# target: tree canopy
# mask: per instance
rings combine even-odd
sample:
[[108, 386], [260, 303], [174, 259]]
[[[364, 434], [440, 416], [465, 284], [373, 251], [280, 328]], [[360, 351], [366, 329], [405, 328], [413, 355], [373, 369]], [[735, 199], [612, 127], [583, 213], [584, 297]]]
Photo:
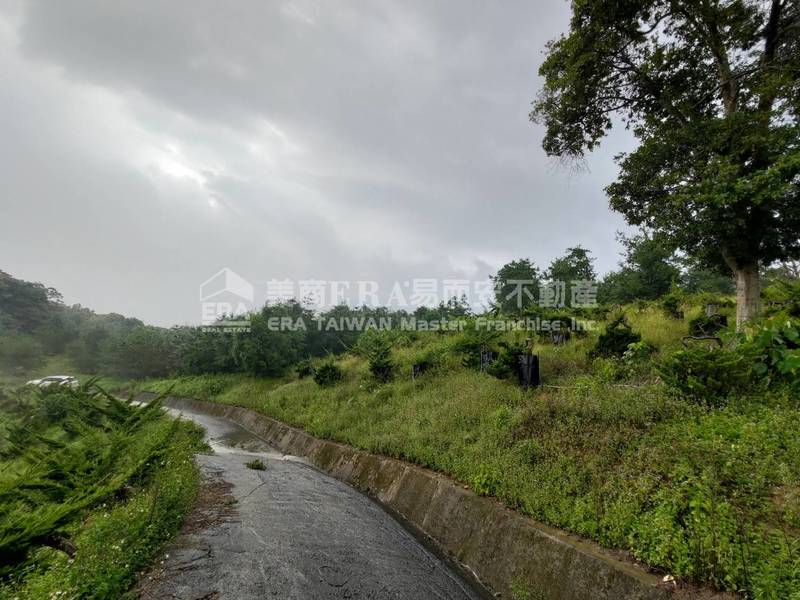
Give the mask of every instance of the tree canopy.
[[512, 261], [502, 266], [492, 278], [495, 288], [495, 305], [503, 314], [519, 314], [527, 307], [536, 303], [539, 285], [541, 278], [541, 272], [530, 259], [525, 258]]
[[593, 264], [594, 260], [589, 250], [582, 248], [580, 245], [575, 247], [567, 248], [564, 255], [553, 260], [546, 272], [545, 278], [552, 281], [562, 281], [567, 283], [577, 280], [593, 280], [597, 277]]
[[758, 306], [759, 266], [800, 255], [800, 148], [798, 118], [800, 107], [800, 7], [793, 0], [664, 0], [609, 2], [598, 0], [574, 0], [569, 33], [548, 44], [548, 54], [539, 71], [546, 81], [530, 116], [547, 127], [542, 147], [551, 155], [576, 159], [595, 148], [617, 118], [640, 140], [637, 150], [617, 157], [620, 175], [606, 190], [612, 207], [624, 214], [631, 224], [645, 226], [666, 236], [670, 243], [710, 265], [726, 264], [737, 276], [738, 321], [754, 318]]
[[672, 284], [678, 280], [679, 270], [675, 265], [674, 252], [659, 238], [645, 232], [630, 237], [618, 236], [625, 248], [624, 259], [620, 265], [620, 269], [606, 275], [599, 288], [599, 300], [604, 303], [624, 304], [637, 300], [654, 300], [668, 292]]

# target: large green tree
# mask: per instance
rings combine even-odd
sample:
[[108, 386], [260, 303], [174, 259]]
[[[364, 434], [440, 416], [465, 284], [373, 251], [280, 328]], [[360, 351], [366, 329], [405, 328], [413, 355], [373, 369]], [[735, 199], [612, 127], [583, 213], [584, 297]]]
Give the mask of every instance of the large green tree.
[[567, 283], [574, 280], [593, 280], [597, 277], [593, 266], [594, 260], [589, 250], [582, 248], [580, 245], [575, 247], [567, 248], [564, 255], [553, 260], [550, 265], [545, 274], [545, 278], [552, 281], [563, 281]]
[[[553, 283], [563, 283], [569, 291], [574, 282], [581, 281], [595, 281], [597, 277], [593, 264], [594, 260], [589, 250], [583, 248], [579, 246], [567, 248], [564, 255], [553, 260], [544, 274], [545, 279]], [[571, 293], [567, 292], [564, 300], [567, 307], [572, 305]]]
[[541, 279], [541, 272], [529, 258], [514, 260], [502, 266], [492, 278], [495, 295], [495, 307], [505, 314], [514, 315], [519, 314], [530, 306], [536, 304], [539, 284]]
[[664, 295], [679, 278], [679, 270], [675, 264], [674, 252], [659, 237], [654, 237], [647, 232], [628, 237], [620, 234], [618, 238], [625, 248], [624, 261], [620, 263], [620, 269], [605, 275], [598, 291], [598, 299], [603, 303], [625, 304], [638, 300], [654, 300]]
[[547, 56], [539, 71], [546, 81], [530, 116], [547, 127], [543, 145], [549, 155], [576, 159], [594, 148], [616, 120], [629, 127], [640, 143], [634, 152], [619, 155], [620, 177], [606, 189], [613, 208], [623, 213], [631, 224], [645, 226], [664, 235], [675, 246], [711, 265], [724, 263], [734, 272], [737, 284], [737, 325], [756, 316], [759, 302], [759, 267], [780, 259], [800, 256], [800, 141], [798, 122], [800, 107], [800, 9], [796, 0], [639, 0], [635, 1], [573, 0], [569, 34], [549, 43]]

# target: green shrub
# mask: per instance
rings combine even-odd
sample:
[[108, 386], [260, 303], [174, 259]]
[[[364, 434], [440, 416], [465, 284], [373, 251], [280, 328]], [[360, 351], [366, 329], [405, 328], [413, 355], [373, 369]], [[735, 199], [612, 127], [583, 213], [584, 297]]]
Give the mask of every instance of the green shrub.
[[550, 325], [549, 329], [543, 327], [537, 334], [537, 338], [542, 342], [547, 343], [552, 342], [555, 334], [561, 334], [563, 341], [569, 340], [572, 334], [572, 324], [573, 312], [568, 313], [561, 310], [545, 310], [532, 317], [538, 316], [542, 322], [546, 322]]
[[631, 378], [637, 376], [642, 376], [647, 374], [652, 370], [653, 364], [652, 357], [657, 352], [657, 348], [653, 345], [644, 341], [641, 341], [630, 344], [619, 362], [622, 377]]
[[343, 372], [333, 361], [328, 361], [318, 368], [315, 372], [313, 377], [315, 382], [319, 385], [325, 387], [335, 385], [343, 379]]
[[752, 371], [750, 361], [742, 353], [719, 349], [712, 349], [697, 347], [676, 352], [660, 366], [659, 373], [661, 378], [668, 387], [699, 403], [715, 406], [723, 405], [726, 399], [731, 393], [746, 390], [751, 383]]
[[778, 280], [764, 289], [763, 296], [766, 314], [770, 315], [778, 313], [783, 313], [791, 317], [800, 318], [800, 281], [794, 281]]
[[592, 362], [592, 370], [593, 380], [600, 383], [610, 383], [618, 381], [622, 379], [626, 376], [626, 371], [620, 357], [597, 357]]
[[393, 378], [394, 372], [394, 365], [391, 359], [391, 349], [394, 344], [404, 345], [409, 342], [408, 337], [403, 334], [407, 333], [388, 330], [381, 330], [369, 329], [359, 337], [354, 349], [357, 355], [367, 358], [370, 372], [377, 381], [386, 382]]
[[800, 321], [789, 319], [784, 320], [771, 320], [748, 336], [741, 350], [752, 358], [754, 375], [765, 378], [767, 384], [783, 381], [797, 384], [800, 373]]
[[313, 365], [310, 359], [306, 359], [299, 361], [295, 367], [295, 370], [299, 378], [304, 378], [314, 375], [314, 370]]
[[592, 362], [592, 372], [597, 382], [611, 383], [634, 378], [641, 378], [650, 374], [654, 366], [652, 358], [657, 351], [656, 347], [647, 342], [641, 341], [630, 344], [622, 356], [615, 356], [597, 357]]
[[391, 348], [387, 341], [381, 341], [381, 343], [376, 343], [371, 350], [368, 363], [370, 372], [376, 380], [384, 383], [392, 379], [394, 375], [394, 364], [391, 359]]
[[661, 300], [661, 306], [666, 316], [672, 318], [682, 318], [682, 313], [680, 309], [682, 300], [682, 296], [679, 291], [673, 290], [664, 296]]
[[453, 344], [453, 351], [462, 355], [462, 363], [465, 367], [477, 369], [481, 367], [481, 354], [482, 350], [496, 351], [496, 340], [501, 333], [485, 328], [478, 328], [473, 325], [466, 328], [462, 334]]
[[743, 598], [766, 599], [795, 598], [800, 588], [800, 573], [797, 568], [798, 541], [794, 519], [779, 515], [790, 502], [774, 500], [787, 487], [797, 486], [799, 436], [788, 434], [800, 426], [798, 410], [755, 404], [743, 414], [732, 406], [673, 421], [645, 436], [638, 450], [638, 458], [626, 481], [629, 488], [620, 495], [626, 503], [637, 496], [630, 491], [641, 485], [650, 490], [645, 502], [640, 496], [629, 537], [636, 557], [650, 564], [662, 564], [668, 573], [711, 583], [718, 588], [740, 591]]
[[412, 360], [412, 364], [418, 366], [420, 374], [438, 369], [444, 363], [444, 349], [437, 347], [428, 348], [415, 354]]
[[629, 344], [622, 357], [624, 362], [631, 364], [639, 364], [648, 360], [657, 350], [655, 346], [647, 342], [640, 341]]
[[496, 359], [488, 368], [487, 372], [496, 377], [502, 379], [513, 377], [517, 375], [519, 367], [519, 356], [527, 351], [525, 346], [522, 342], [516, 341], [507, 342], [506, 340], [499, 343], [500, 351]]
[[712, 292], [700, 292], [693, 295], [689, 296], [688, 300], [691, 304], [700, 306], [715, 305], [720, 308], [734, 308], [736, 305], [735, 299], [731, 296]]
[[599, 337], [594, 347], [590, 352], [590, 357], [622, 357], [627, 350], [629, 345], [641, 341], [641, 335], [633, 331], [623, 314], [618, 316], [609, 323], [604, 331]]
[[63, 421], [68, 413], [68, 408], [69, 396], [67, 396], [61, 391], [54, 388], [51, 389], [45, 388], [41, 390], [41, 403], [40, 408], [45, 420], [49, 423], [57, 423]]

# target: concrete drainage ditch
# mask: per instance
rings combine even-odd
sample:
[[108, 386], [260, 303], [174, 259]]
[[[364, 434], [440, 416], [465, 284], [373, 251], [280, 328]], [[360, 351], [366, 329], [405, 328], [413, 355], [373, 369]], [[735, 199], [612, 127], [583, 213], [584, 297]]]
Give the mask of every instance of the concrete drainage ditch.
[[[622, 560], [593, 543], [539, 523], [507, 508], [497, 501], [477, 495], [452, 479], [424, 468], [395, 459], [371, 454], [339, 443], [315, 438], [300, 430], [249, 409], [184, 398], [169, 397], [166, 402], [167, 407], [223, 417], [255, 434], [283, 453], [303, 458], [324, 472], [356, 488], [374, 499], [419, 536], [423, 537], [441, 553], [454, 561], [499, 596], [555, 600], [663, 600], [669, 598], [728, 598], [732, 596], [697, 590], [671, 590], [664, 587], [661, 578], [632, 563]], [[155, 395], [142, 393], [139, 399], [146, 400]]]

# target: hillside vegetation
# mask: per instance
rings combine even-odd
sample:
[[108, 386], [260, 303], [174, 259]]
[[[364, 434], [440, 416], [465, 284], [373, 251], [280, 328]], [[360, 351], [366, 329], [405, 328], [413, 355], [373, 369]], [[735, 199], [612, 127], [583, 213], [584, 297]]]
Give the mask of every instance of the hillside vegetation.
[[[541, 360], [542, 387], [525, 391], [516, 383], [512, 357], [524, 347], [528, 331], [493, 333], [477, 329], [475, 318], [465, 318], [462, 332], [368, 331], [346, 354], [299, 363], [297, 373], [270, 380], [239, 374], [188, 376], [142, 382], [140, 388], [248, 407], [294, 425], [320, 437], [334, 439], [373, 452], [405, 459], [454, 476], [481, 494], [490, 495], [535, 518], [629, 552], [636, 559], [669, 574], [762, 598], [789, 598], [800, 593], [800, 404], [796, 388], [798, 323], [784, 313], [746, 337], [720, 332], [726, 348], [708, 350], [708, 340], [682, 342], [691, 320], [703, 314], [707, 297], [683, 297], [678, 304], [685, 318], [666, 316], [674, 307], [671, 299], [625, 306], [624, 319], [610, 312], [597, 330], [555, 346], [547, 335], [534, 336], [533, 351]], [[599, 349], [614, 323], [634, 339], [617, 354]], [[498, 359], [483, 373], [479, 369], [478, 349], [493, 348]], [[424, 373], [412, 380], [412, 364], [423, 365]], [[733, 304], [717, 297], [724, 313]], [[786, 351], [780, 366], [771, 359]]]
[[[409, 311], [339, 305], [319, 313], [298, 301], [270, 304], [247, 315], [248, 331], [233, 332], [213, 327], [154, 328], [117, 316], [64, 307], [45, 287], [0, 276], [0, 284], [39, 299], [33, 303], [18, 302], [14, 294], [0, 293], [0, 368], [6, 381], [18, 382], [53, 368], [65, 373], [94, 372], [115, 378], [110, 383], [246, 406], [323, 436], [442, 471], [522, 512], [625, 552], [662, 573], [756, 598], [791, 598], [800, 595], [800, 287], [796, 270], [785, 266], [764, 271], [763, 317], [735, 332], [730, 280], [692, 265], [684, 266], [656, 239], [645, 235], [626, 240], [625, 261], [599, 283], [598, 302], [580, 303], [570, 296], [562, 307], [546, 307], [547, 291], [560, 283], [595, 279], [590, 252], [575, 246], [543, 272], [529, 259], [513, 260], [496, 273], [493, 306], [478, 315], [462, 297]], [[534, 354], [539, 358], [542, 385], [526, 389], [519, 385], [520, 363]], [[63, 352], [45, 341], [63, 325]], [[25, 339], [42, 351], [26, 364]], [[526, 280], [529, 293], [513, 296], [513, 281]], [[127, 583], [131, 570], [113, 580]], [[11, 523], [24, 519], [23, 513], [13, 513]], [[423, 326], [404, 328], [404, 320]]]

